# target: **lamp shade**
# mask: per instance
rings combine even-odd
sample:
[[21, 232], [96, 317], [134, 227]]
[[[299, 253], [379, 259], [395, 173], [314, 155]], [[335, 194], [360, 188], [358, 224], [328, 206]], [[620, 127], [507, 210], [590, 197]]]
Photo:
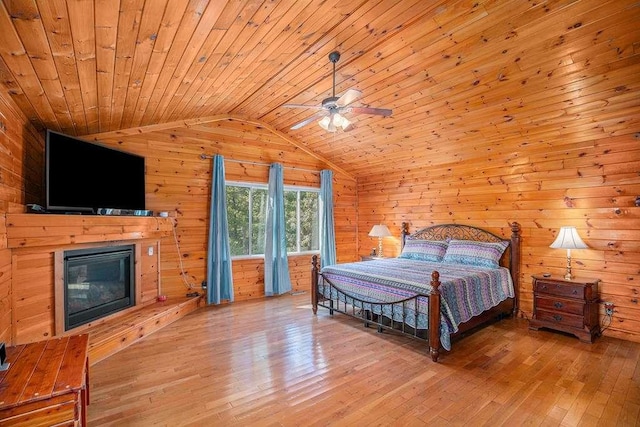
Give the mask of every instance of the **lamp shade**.
[[554, 242], [550, 246], [551, 248], [574, 249], [584, 249], [589, 248], [580, 237], [575, 227], [571, 226], [562, 226]]
[[386, 225], [378, 224], [379, 225], [374, 225], [368, 235], [372, 237], [385, 237], [390, 236], [392, 235]]

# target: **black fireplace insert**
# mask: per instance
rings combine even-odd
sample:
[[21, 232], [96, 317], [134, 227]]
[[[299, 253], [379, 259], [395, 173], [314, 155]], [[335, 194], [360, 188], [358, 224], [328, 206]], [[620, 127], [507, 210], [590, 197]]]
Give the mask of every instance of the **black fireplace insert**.
[[66, 331], [135, 305], [134, 245], [95, 248], [65, 251], [64, 260], [65, 329]]

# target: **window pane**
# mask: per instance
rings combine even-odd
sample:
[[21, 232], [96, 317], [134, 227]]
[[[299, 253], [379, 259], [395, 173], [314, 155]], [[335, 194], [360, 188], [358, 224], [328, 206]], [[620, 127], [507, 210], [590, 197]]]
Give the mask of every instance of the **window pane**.
[[[254, 255], [264, 255], [266, 228], [266, 213], [268, 201], [268, 190], [263, 186], [241, 185], [228, 184], [226, 188], [227, 194], [227, 212], [229, 223], [230, 248], [232, 256]], [[294, 253], [301, 251], [319, 251], [319, 192], [290, 189], [284, 192], [285, 212], [285, 233], [288, 253]]]
[[297, 252], [297, 201], [297, 191], [285, 191], [284, 195], [285, 213], [285, 230], [287, 246], [287, 252]]
[[228, 225], [229, 231], [230, 251], [232, 256], [245, 255], [249, 254], [249, 188], [233, 186], [226, 186], [227, 208]]
[[319, 250], [319, 193], [302, 191], [300, 195], [300, 251]]
[[266, 212], [268, 200], [268, 191], [265, 189], [254, 189], [252, 191], [252, 234], [251, 238], [252, 246], [251, 254], [265, 254], [266, 216]]

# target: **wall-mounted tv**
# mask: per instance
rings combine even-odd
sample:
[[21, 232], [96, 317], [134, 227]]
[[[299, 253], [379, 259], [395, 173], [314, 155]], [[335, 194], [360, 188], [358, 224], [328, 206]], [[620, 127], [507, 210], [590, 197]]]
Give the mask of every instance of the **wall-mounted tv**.
[[46, 130], [45, 165], [46, 210], [70, 213], [77, 212], [97, 213], [101, 209], [132, 211], [145, 210], [145, 161], [144, 157], [92, 143], [50, 130]]

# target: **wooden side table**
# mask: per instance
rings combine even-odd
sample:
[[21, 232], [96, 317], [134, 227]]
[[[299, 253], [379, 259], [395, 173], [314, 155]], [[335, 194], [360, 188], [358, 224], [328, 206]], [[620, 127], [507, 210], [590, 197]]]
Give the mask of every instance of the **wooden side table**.
[[558, 277], [533, 276], [534, 308], [533, 317], [528, 328], [536, 330], [542, 327], [561, 331], [573, 334], [584, 342], [591, 343], [600, 333], [597, 302], [598, 298], [598, 280], [568, 280]]
[[23, 345], [7, 347], [7, 360], [10, 364], [8, 370], [0, 372], [0, 425], [29, 425], [40, 426], [63, 425], [86, 426], [86, 408], [89, 398], [88, 334], [62, 337]]

